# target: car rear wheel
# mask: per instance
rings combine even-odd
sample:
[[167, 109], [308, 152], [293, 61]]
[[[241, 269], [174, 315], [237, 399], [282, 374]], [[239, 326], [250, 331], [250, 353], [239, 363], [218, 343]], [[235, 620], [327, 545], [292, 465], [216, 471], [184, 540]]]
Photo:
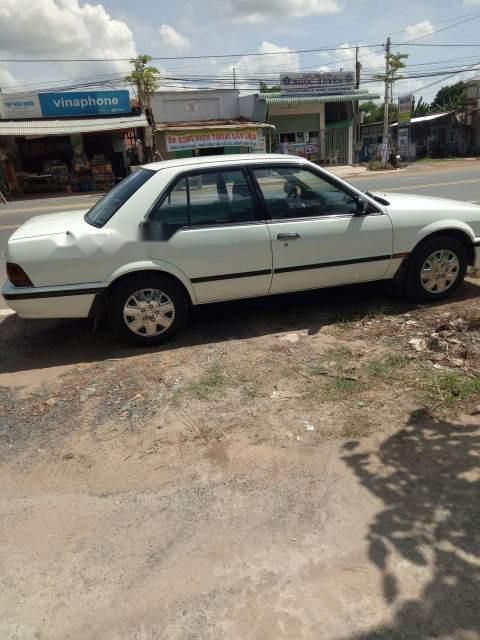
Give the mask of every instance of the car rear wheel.
[[165, 276], [147, 273], [135, 275], [120, 283], [114, 290], [108, 302], [108, 312], [111, 326], [120, 337], [140, 346], [147, 346], [159, 344], [167, 341], [185, 326], [188, 316], [188, 303], [183, 289], [173, 280]]
[[462, 243], [455, 238], [447, 236], [439, 236], [426, 241], [416, 248], [410, 259], [407, 273], [406, 288], [408, 294], [415, 299], [421, 301], [432, 301], [444, 299], [455, 292], [464, 280], [468, 262], [466, 249]]

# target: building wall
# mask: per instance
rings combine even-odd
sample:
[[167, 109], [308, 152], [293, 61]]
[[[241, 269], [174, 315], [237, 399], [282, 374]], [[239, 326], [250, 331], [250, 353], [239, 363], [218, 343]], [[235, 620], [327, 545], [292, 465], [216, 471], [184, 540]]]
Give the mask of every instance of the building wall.
[[[234, 119], [240, 117], [239, 91], [232, 89], [226, 90], [184, 91], [156, 92], [151, 99], [151, 105], [155, 122], [172, 122], [217, 119]], [[248, 112], [248, 101], [242, 109]], [[245, 116], [251, 118], [251, 113]]]

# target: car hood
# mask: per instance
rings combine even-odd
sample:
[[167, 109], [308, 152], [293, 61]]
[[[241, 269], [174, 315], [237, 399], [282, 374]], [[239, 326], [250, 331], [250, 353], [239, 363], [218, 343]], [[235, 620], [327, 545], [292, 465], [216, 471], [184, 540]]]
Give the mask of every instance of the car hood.
[[386, 210], [405, 211], [405, 213], [416, 212], [431, 211], [441, 213], [449, 212], [451, 214], [458, 211], [471, 212], [480, 212], [480, 206], [476, 204], [468, 202], [422, 195], [392, 192], [370, 191], [369, 194], [375, 198], [387, 201], [388, 205], [385, 202]]
[[10, 241], [35, 237], [56, 235], [57, 234], [64, 234], [68, 231], [74, 234], [82, 228], [84, 229], [86, 224], [84, 217], [88, 209], [81, 209], [83, 210], [68, 211], [36, 216], [30, 219], [20, 226], [12, 235], [9, 240]]

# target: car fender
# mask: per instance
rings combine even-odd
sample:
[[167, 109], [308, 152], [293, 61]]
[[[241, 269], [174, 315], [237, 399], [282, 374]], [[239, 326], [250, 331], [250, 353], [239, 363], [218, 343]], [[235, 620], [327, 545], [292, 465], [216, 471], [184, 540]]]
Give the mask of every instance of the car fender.
[[400, 230], [400, 232], [394, 232], [395, 238], [394, 244], [395, 246], [395, 252], [404, 251], [412, 252], [420, 242], [429, 236], [443, 231], [447, 232], [451, 230], [459, 231], [465, 234], [473, 243], [475, 239], [475, 234], [472, 228], [466, 223], [456, 219], [443, 219], [431, 222], [420, 228], [411, 237], [410, 246], [406, 246], [406, 237], [405, 230]]
[[113, 272], [108, 279], [111, 284], [120, 277], [142, 271], [157, 271], [169, 274], [181, 282], [189, 294], [192, 303], [196, 303], [196, 296], [190, 280], [183, 271], [174, 265], [168, 262], [160, 260], [145, 260], [123, 265]]

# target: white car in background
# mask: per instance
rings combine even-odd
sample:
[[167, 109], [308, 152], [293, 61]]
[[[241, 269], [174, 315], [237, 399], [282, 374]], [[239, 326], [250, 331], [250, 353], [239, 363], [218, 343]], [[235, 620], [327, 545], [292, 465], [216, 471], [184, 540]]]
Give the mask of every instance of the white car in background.
[[364, 193], [317, 166], [299, 157], [254, 154], [180, 159], [146, 165], [126, 178], [89, 211], [75, 211], [35, 217], [21, 226], [9, 239], [7, 255], [8, 280], [1, 291], [10, 306], [23, 318], [75, 318], [107, 314], [116, 332], [140, 345], [149, 345], [165, 341], [185, 325], [192, 305], [356, 283], [392, 279], [402, 282], [407, 293], [417, 300], [436, 301], [453, 293], [462, 283], [468, 265], [480, 266], [480, 207], [473, 204], [413, 195]]

